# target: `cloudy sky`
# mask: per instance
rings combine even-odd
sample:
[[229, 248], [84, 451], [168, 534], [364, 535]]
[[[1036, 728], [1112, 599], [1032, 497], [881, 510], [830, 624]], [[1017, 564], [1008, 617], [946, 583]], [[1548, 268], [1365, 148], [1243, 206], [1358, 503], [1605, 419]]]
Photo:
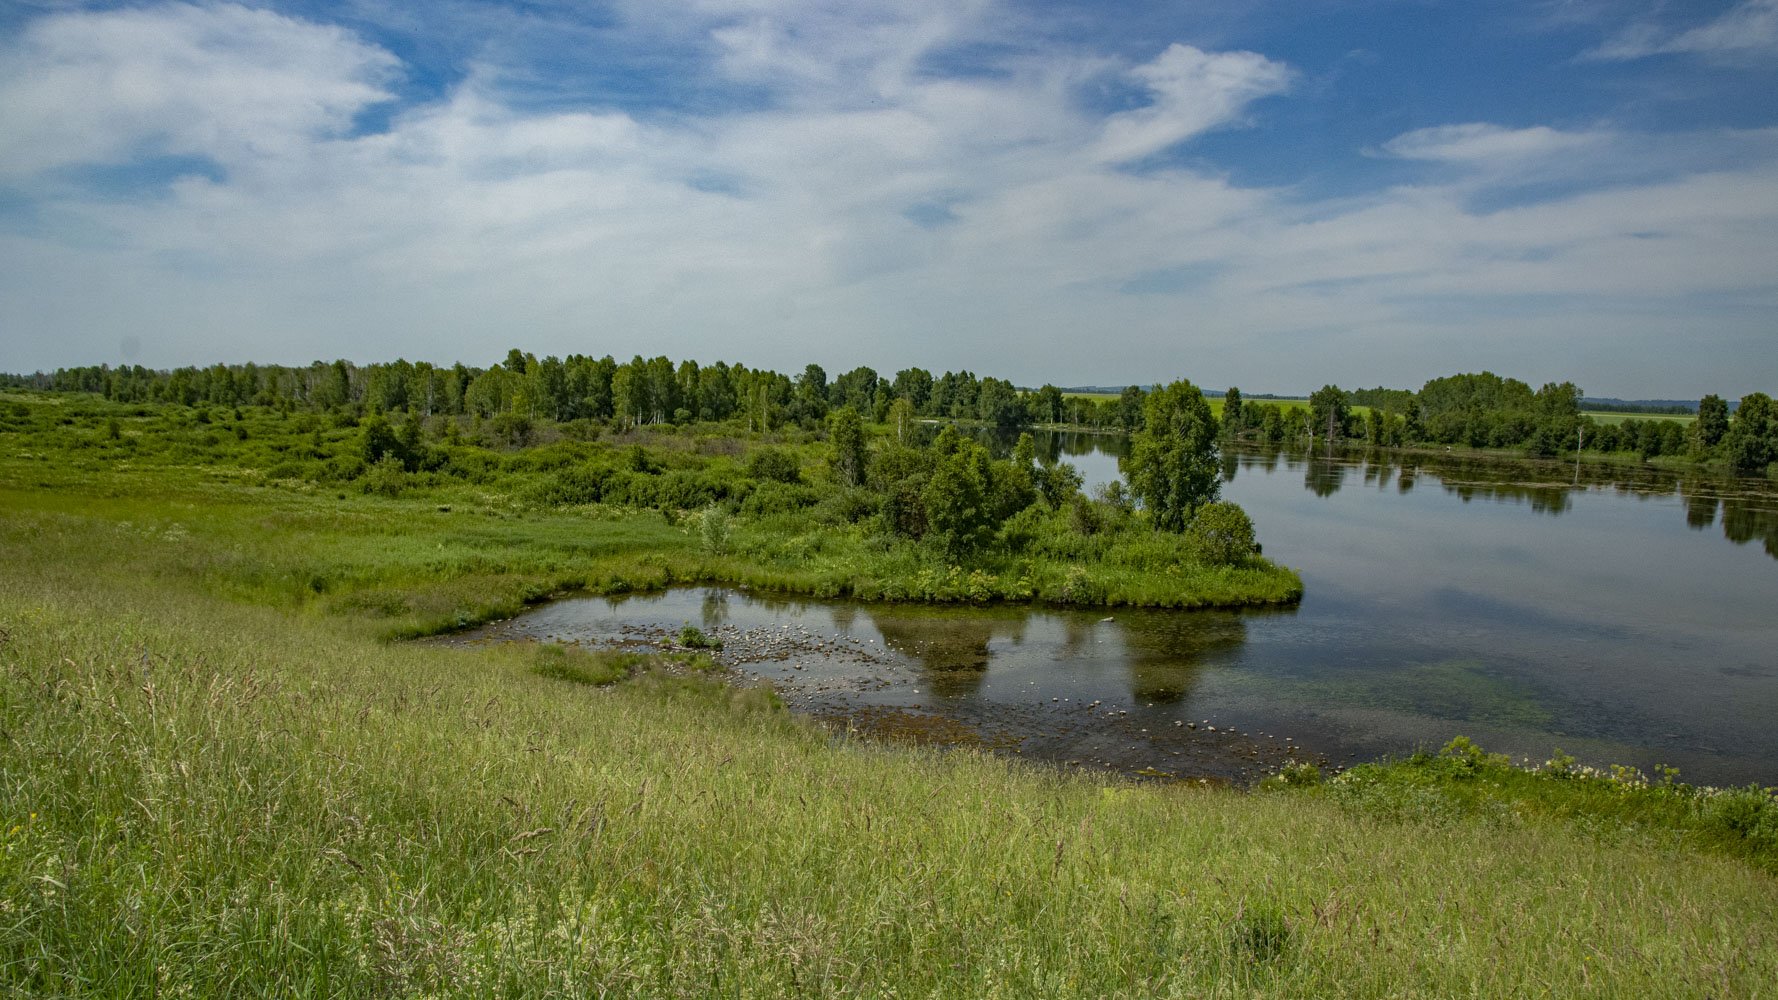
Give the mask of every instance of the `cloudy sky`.
[[1536, 382], [1572, 378], [1593, 395], [1679, 398], [1778, 389], [1778, 0], [883, 0], [675, 0], [100, 4], [17, 0], [0, 5], [0, 371], [127, 360], [158, 367], [221, 361], [408, 360], [495, 362], [513, 345], [542, 354], [659, 354], [781, 367], [966, 368], [1028, 384], [1124, 384], [1187, 376], [1204, 386], [1297, 392], [1324, 384], [1417, 386], [1431, 376], [1486, 368]]

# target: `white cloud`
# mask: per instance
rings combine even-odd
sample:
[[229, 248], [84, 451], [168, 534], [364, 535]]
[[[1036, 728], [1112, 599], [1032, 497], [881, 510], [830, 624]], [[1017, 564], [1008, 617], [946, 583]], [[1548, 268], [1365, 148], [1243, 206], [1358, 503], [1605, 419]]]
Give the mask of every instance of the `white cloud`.
[[[1288, 388], [1328, 381], [1406, 384], [1468, 364], [1531, 378], [1580, 377], [1606, 355], [1625, 372], [1624, 337], [1650, 341], [1702, 296], [1752, 303], [1745, 316], [1718, 316], [1724, 338], [1768, 330], [1778, 286], [1770, 267], [1778, 225], [1778, 153], [1773, 136], [1634, 137], [1643, 147], [1740, 150], [1734, 168], [1673, 170], [1515, 208], [1479, 213], [1473, 199], [1542, 161], [1572, 155], [1583, 173], [1629, 141], [1622, 133], [1460, 124], [1406, 133], [1382, 147], [1393, 157], [1466, 166], [1460, 182], [1400, 187], [1345, 201], [1308, 201], [1179, 168], [1132, 173], [1121, 166], [1240, 118], [1252, 101], [1288, 87], [1290, 70], [1264, 56], [1173, 47], [1127, 73], [1151, 95], [1149, 106], [1106, 116], [1083, 111], [1077, 88], [1114, 65], [1087, 52], [1004, 59], [992, 73], [941, 76], [919, 57], [978, 39], [981, 22], [916, 3], [859, 15], [851, 33], [843, 8], [763, 3], [677, 12], [691, 38], [761, 18], [774, 26], [752, 67], [803, 67], [768, 108], [644, 118], [613, 109], [521, 110], [501, 97], [497, 72], [475, 74], [439, 101], [405, 108], [377, 135], [344, 131], [398, 67], [393, 57], [344, 32], [241, 7], [181, 7], [61, 16], [29, 26], [0, 77], [0, 125], [38, 121], [14, 109], [41, 84], [27, 64], [94, 98], [67, 126], [32, 125], [54, 154], [0, 153], [14, 177], [74, 162], [117, 162], [155, 145], [225, 160], [223, 177], [184, 177], [150, 198], [95, 197], [63, 184], [34, 202], [34, 225], [0, 227], [0, 370], [115, 359], [120, 337], [139, 337], [145, 363], [411, 357], [488, 362], [516, 343], [540, 353], [657, 353], [773, 365], [965, 367], [1031, 381], [1096, 382], [1187, 374], [1203, 383]], [[1778, 379], [1774, 361], [1698, 350], [1681, 365], [1704, 391], [1736, 392]], [[163, 80], [157, 92], [205, 96], [130, 102], [119, 66]], [[1124, 294], [1148, 275], [1189, 275], [1177, 293]], [[1497, 327], [1489, 308], [1530, 297], [1544, 303]], [[742, 73], [735, 46], [716, 47], [706, 72]], [[846, 36], [853, 47], [823, 58], [821, 39]], [[936, 204], [941, 221], [919, 226], [907, 213]]]
[[383, 88], [398, 64], [390, 54], [357, 41], [340, 29], [293, 20], [268, 11], [226, 5], [211, 7], [177, 6], [49, 16], [31, 23], [21, 36], [0, 50], [0, 111], [0, 176], [13, 176], [76, 163], [119, 163], [143, 153], [204, 156], [226, 161], [276, 155], [299, 143], [346, 129], [357, 112], [389, 97]]
[[1381, 147], [1388, 155], [1408, 159], [1458, 163], [1495, 163], [1577, 152], [1597, 147], [1610, 139], [1607, 134], [1595, 132], [1564, 132], [1544, 126], [1515, 129], [1484, 123], [1470, 123], [1426, 128], [1399, 135]]
[[1188, 45], [1173, 43], [1154, 60], [1131, 70], [1129, 75], [1148, 89], [1153, 102], [1145, 107], [1115, 114], [1107, 120], [1094, 157], [1102, 162], [1122, 163], [1157, 153], [1205, 131], [1237, 119], [1251, 101], [1284, 91], [1291, 80], [1288, 67], [1251, 52], [1208, 53]]
[[1625, 27], [1601, 45], [1585, 54], [1585, 58], [1599, 60], [1632, 60], [1660, 54], [1691, 54], [1735, 58], [1754, 57], [1778, 54], [1778, 0], [1743, 0], [1709, 22], [1687, 30], [1675, 32], [1647, 22], [1639, 22]]

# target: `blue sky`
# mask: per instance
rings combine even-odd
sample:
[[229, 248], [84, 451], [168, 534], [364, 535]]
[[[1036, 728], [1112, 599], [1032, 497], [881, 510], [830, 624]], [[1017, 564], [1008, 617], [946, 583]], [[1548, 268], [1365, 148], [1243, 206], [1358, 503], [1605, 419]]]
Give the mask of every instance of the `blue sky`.
[[495, 361], [513, 344], [539, 353], [656, 354], [777, 366], [968, 368], [1025, 383], [1116, 384], [1180, 378], [1259, 391], [1304, 391], [1322, 384], [1416, 386], [1431, 376], [1486, 368], [1535, 382], [1570, 378], [1597, 396], [1676, 397], [1778, 390], [1778, 0], [1616, 0], [1069, 2], [896, 0], [868, 5], [797, 0], [92, 4], [25, 0], [0, 13], [0, 369], [131, 361], [160, 367], [220, 360], [304, 363], [317, 358]]

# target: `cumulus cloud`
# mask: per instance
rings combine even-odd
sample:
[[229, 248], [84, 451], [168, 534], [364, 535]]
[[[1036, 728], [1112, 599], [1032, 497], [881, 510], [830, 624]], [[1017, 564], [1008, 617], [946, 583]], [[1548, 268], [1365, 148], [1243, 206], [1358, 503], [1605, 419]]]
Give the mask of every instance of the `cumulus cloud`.
[[0, 49], [0, 131], [9, 137], [0, 147], [0, 176], [16, 176], [68, 164], [122, 162], [142, 154], [202, 156], [223, 160], [276, 155], [303, 141], [347, 130], [357, 112], [390, 97], [384, 87], [399, 65], [391, 54], [358, 41], [341, 29], [294, 20], [269, 11], [230, 6], [174, 6], [49, 16], [30, 23], [20, 37]]
[[[437, 100], [402, 107], [375, 133], [350, 128], [403, 68], [392, 55], [345, 31], [249, 8], [179, 6], [51, 16], [27, 26], [0, 71], [0, 128], [41, 140], [0, 154], [15, 185], [74, 163], [118, 163], [165, 150], [215, 158], [227, 169], [175, 178], [151, 197], [122, 199], [60, 183], [34, 198], [29, 225], [0, 216], [0, 369], [112, 360], [121, 336], [139, 337], [145, 363], [410, 357], [491, 361], [514, 342], [541, 353], [657, 353], [793, 367], [813, 358], [832, 365], [966, 367], [1035, 382], [1188, 374], [1208, 384], [1255, 378], [1259, 360], [1277, 386], [1415, 378], [1463, 365], [1502, 368], [1499, 350], [1544, 358], [1534, 381], [1674, 323], [1698, 296], [1725, 295], [1750, 304], [1736, 331], [1766, 322], [1778, 296], [1769, 264], [1778, 218], [1776, 141], [1701, 133], [1670, 140], [1693, 150], [1742, 144], [1735, 166], [1681, 170], [1484, 213], [1471, 206], [1495, 174], [1469, 169], [1461, 183], [1407, 185], [1340, 200], [1312, 200], [1184, 168], [1134, 173], [1126, 166], [1242, 118], [1256, 99], [1288, 91], [1292, 70], [1259, 54], [1171, 46], [1131, 69], [1089, 52], [1014, 53], [980, 73], [940, 73], [933, 56], [980, 41], [983, 21], [916, 1], [856, 14], [818, 2], [716, 1], [653, 13], [650, 27], [710, 43], [690, 71], [726, 78], [787, 67], [774, 98], [739, 111], [648, 114], [609, 107], [522, 108], [501, 94], [497, 73], [474, 74]], [[1537, 158], [1617, 146], [1622, 134], [1464, 123], [1406, 133], [1381, 150], [1411, 164], [1498, 165], [1510, 175]], [[1111, 115], [1086, 110], [1081, 86], [1121, 72], [1149, 102]], [[1483, 337], [1491, 305], [1530, 297], [1544, 304]], [[88, 96], [59, 124], [37, 106]], [[844, 37], [850, 45], [824, 57], [819, 39]]]

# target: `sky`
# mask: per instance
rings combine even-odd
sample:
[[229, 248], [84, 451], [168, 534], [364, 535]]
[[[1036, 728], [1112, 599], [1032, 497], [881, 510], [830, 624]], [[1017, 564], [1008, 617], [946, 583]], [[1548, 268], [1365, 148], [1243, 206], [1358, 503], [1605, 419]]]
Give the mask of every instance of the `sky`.
[[0, 5], [0, 371], [89, 364], [426, 360], [491, 365], [515, 345], [530, 352], [727, 360], [774, 368], [966, 369], [1028, 385], [1144, 384], [1186, 377], [1205, 387], [1299, 393], [1327, 384], [1416, 388], [1431, 377], [1487, 369], [1534, 384], [1571, 379], [1592, 396], [1676, 398], [1778, 391], [1778, 0], [880, 0], [480, 0], [129, 4], [12, 0]]

